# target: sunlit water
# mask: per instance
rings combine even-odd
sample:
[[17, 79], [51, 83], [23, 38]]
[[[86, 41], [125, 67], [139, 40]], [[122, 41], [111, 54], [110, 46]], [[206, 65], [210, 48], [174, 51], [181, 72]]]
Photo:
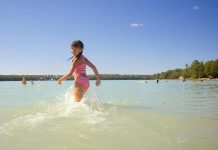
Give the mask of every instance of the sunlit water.
[[58, 86], [55, 81], [38, 81], [33, 85], [22, 86], [20, 82], [0, 82], [0, 150], [101, 150], [218, 150], [218, 81], [193, 82], [191, 81], [184, 82], [178, 81], [166, 81], [162, 80], [158, 84], [154, 81], [102, 81], [101, 87], [95, 87], [94, 81], [91, 81], [91, 86], [84, 99], [79, 103], [73, 102], [73, 81], [64, 81], [62, 86]]

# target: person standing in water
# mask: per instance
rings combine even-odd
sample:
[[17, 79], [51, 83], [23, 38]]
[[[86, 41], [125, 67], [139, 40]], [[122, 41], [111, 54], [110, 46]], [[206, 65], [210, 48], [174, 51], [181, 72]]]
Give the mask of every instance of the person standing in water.
[[34, 85], [34, 83], [32, 79], [31, 81], [31, 85]]
[[27, 81], [26, 81], [25, 77], [23, 77], [22, 82], [23, 85], [26, 85]]
[[73, 41], [71, 45], [71, 53], [74, 55], [68, 59], [72, 59], [72, 63], [68, 73], [63, 76], [58, 80], [58, 84], [61, 84], [63, 80], [65, 80], [69, 78], [73, 75], [74, 77], [75, 85], [74, 90], [75, 100], [76, 102], [80, 102], [88, 88], [89, 88], [89, 79], [87, 75], [86, 74], [86, 65], [88, 65], [93, 71], [95, 75], [96, 79], [96, 86], [99, 86], [101, 81], [100, 78], [99, 74], [96, 68], [83, 54], [84, 44], [79, 40], [75, 40], [77, 41]]

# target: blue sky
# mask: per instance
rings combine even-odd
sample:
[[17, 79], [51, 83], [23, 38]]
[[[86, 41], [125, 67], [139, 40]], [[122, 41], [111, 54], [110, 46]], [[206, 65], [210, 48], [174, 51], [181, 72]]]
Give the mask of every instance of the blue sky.
[[[65, 61], [71, 56], [70, 51], [70, 45], [73, 40], [81, 39], [85, 44], [84, 55], [97, 66], [100, 73], [140, 74], [151, 74], [179, 67], [184, 68], [186, 63], [190, 64], [193, 60], [197, 59], [204, 61], [218, 58], [218, 0], [116, 0], [45, 0], [41, 1], [35, 0], [0, 0], [0, 74], [62, 74], [66, 73], [70, 65], [70, 61]], [[89, 68], [87, 73], [92, 74], [92, 72]]]

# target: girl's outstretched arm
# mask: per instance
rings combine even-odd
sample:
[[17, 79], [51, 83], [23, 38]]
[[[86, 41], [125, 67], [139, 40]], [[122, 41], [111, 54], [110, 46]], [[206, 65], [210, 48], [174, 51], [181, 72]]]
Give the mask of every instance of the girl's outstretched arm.
[[96, 86], [99, 86], [101, 82], [99, 74], [96, 67], [86, 58], [84, 59], [86, 59], [86, 63], [93, 71], [95, 75], [96, 79]]
[[72, 63], [70, 68], [68, 72], [69, 73], [67, 73], [58, 80], [58, 84], [61, 84], [62, 81], [67, 79], [71, 77], [74, 70], [75, 70], [75, 66], [77, 65], [77, 61], [76, 60], [78, 59], [75, 59]]

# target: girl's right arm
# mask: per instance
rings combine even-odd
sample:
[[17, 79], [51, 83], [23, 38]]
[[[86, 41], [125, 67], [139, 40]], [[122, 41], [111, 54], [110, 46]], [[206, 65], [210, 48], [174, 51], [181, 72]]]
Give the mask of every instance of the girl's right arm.
[[68, 72], [69, 73], [67, 73], [58, 80], [58, 84], [61, 84], [63, 80], [65, 80], [71, 77], [73, 72], [74, 71], [77, 64], [76, 58], [72, 63], [70, 68]]
[[101, 82], [100, 77], [100, 76], [96, 67], [86, 58], [85, 57], [86, 63], [93, 71], [95, 75], [96, 79], [96, 86], [99, 86]]

